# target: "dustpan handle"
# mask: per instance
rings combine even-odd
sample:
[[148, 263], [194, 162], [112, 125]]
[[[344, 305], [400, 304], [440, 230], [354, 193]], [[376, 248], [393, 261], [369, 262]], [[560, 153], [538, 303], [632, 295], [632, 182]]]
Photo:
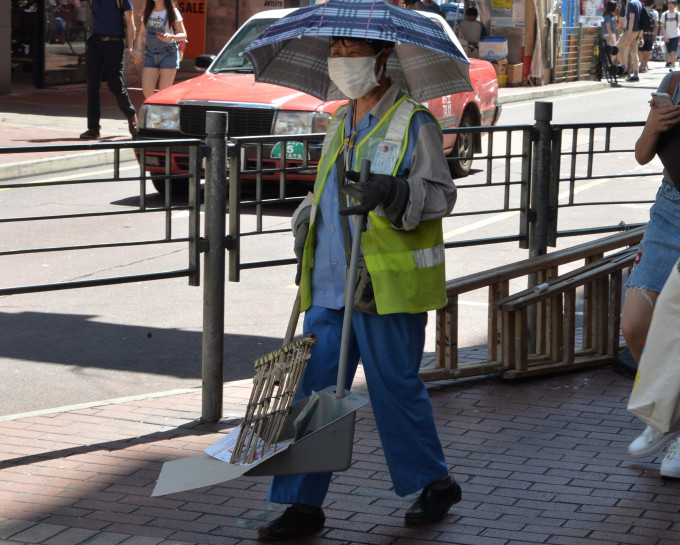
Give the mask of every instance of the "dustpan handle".
[[[336, 389], [336, 399], [344, 397], [346, 380], [349, 348], [349, 341], [351, 332], [352, 314], [353, 311], [357, 272], [361, 245], [361, 238], [367, 219], [365, 214], [359, 214], [354, 217], [354, 236], [352, 243], [349, 267], [346, 284], [344, 307], [344, 314], [339, 358], [338, 375]], [[370, 174], [371, 161], [364, 159], [361, 164], [360, 177], [360, 183], [366, 183]], [[338, 183], [344, 182], [338, 179]]]

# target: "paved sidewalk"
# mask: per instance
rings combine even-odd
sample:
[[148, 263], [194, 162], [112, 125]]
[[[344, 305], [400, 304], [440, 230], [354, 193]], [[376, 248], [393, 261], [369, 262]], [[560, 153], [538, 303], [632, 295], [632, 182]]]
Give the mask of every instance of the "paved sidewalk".
[[[324, 506], [328, 522], [320, 534], [294, 543], [409, 545], [440, 543], [479, 545], [522, 545], [538, 543], [560, 545], [676, 545], [680, 526], [680, 482], [660, 479], [658, 458], [634, 462], [626, 455], [626, 446], [644, 427], [625, 409], [632, 382], [608, 368], [518, 382], [490, 379], [428, 385], [441, 438], [451, 470], [463, 488], [463, 499], [441, 523], [415, 528], [405, 527], [402, 517], [416, 495], [399, 499], [390, 488], [390, 482], [369, 406], [358, 410], [352, 468], [335, 476]], [[150, 496], [163, 462], [198, 454], [235, 426], [250, 392], [249, 380], [225, 385], [225, 420], [217, 425], [200, 424], [201, 394], [198, 389], [0, 418], [0, 544], [89, 545], [125, 545], [256, 544], [256, 527], [277, 514], [281, 507], [265, 502], [268, 477], [244, 477], [217, 486], [155, 498]], [[361, 374], [354, 391], [367, 396]]]

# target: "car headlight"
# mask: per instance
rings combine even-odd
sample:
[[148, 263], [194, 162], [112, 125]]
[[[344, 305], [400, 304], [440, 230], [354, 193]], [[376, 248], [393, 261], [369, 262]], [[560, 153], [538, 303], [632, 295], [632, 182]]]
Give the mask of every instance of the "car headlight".
[[176, 131], [180, 131], [180, 107], [176, 106], [149, 104], [144, 104], [140, 110], [139, 118], [141, 128], [159, 130]]
[[307, 134], [314, 133], [326, 133], [331, 119], [331, 115], [324, 112], [308, 112], [286, 111], [278, 111], [275, 117], [272, 134], [277, 135]]

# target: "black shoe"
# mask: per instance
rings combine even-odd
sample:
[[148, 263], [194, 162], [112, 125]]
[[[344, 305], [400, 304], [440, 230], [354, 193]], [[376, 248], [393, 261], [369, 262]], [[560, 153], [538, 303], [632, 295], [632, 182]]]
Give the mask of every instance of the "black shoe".
[[272, 541], [284, 540], [304, 536], [315, 533], [323, 528], [325, 521], [325, 516], [321, 508], [306, 512], [295, 506], [291, 506], [286, 509], [283, 514], [269, 523], [258, 528], [257, 532], [260, 538]]
[[100, 138], [100, 134], [99, 130], [94, 129], [90, 129], [79, 135], [81, 140], [82, 139], [91, 140], [96, 140]]
[[420, 524], [437, 522], [446, 516], [450, 508], [461, 500], [462, 496], [462, 492], [460, 487], [454, 480], [449, 486], [443, 489], [439, 489], [431, 488], [430, 486], [423, 488], [419, 497], [405, 515], [405, 522], [408, 524]]
[[671, 67], [671, 63], [669, 62], [668, 61], [665, 65], [666, 69], [667, 68]]
[[636, 75], [631, 75], [624, 80], [627, 82], [639, 82], [639, 77]]
[[132, 117], [128, 119], [128, 123], [129, 131], [132, 137], [136, 137], [137, 136], [139, 132], [138, 127], [138, 122], [136, 114]]

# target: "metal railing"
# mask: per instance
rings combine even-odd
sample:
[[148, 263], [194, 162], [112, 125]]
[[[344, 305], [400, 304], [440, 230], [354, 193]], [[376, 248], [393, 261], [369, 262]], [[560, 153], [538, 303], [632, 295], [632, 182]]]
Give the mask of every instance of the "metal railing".
[[[186, 268], [127, 276], [73, 281], [48, 285], [18, 286], [0, 289], [0, 295], [186, 276], [194, 286], [199, 284], [199, 253], [204, 252], [203, 356], [203, 420], [218, 421], [222, 414], [222, 384], [223, 372], [225, 251], [229, 251], [229, 280], [238, 281], [242, 269], [293, 264], [292, 247], [282, 249], [282, 255], [244, 263], [241, 252], [243, 238], [288, 231], [275, 224], [267, 225], [266, 207], [271, 204], [300, 200], [300, 195], [289, 192], [293, 184], [312, 184], [322, 135], [297, 135], [233, 139], [227, 146], [225, 113], [209, 112], [207, 116], [207, 137], [205, 147], [197, 140], [130, 142], [0, 149], [0, 153], [21, 153], [31, 151], [77, 151], [111, 149], [116, 153], [131, 147], [141, 153], [141, 175], [123, 178], [119, 173], [120, 156], [116, 156], [110, 181], [139, 181], [139, 206], [133, 211], [110, 210], [33, 218], [2, 218], [3, 223], [37, 221], [64, 221], [75, 218], [148, 213], [165, 215], [164, 235], [154, 239], [27, 249], [2, 250], [0, 256], [13, 258], [33, 252], [77, 251], [81, 249], [104, 249], [177, 242], [187, 244], [189, 264]], [[578, 234], [622, 231], [630, 227], [625, 221], [606, 225], [585, 225], [579, 230], [558, 229], [558, 221], [571, 211], [586, 206], [604, 206], [623, 202], [652, 203], [648, 200], [581, 201], [576, 197], [579, 184], [608, 177], [618, 180], [659, 175], [651, 168], [643, 172], [633, 167], [630, 129], [640, 127], [641, 123], [614, 123], [552, 125], [552, 104], [538, 102], [534, 125], [448, 129], [446, 133], [481, 132], [486, 136], [486, 154], [475, 155], [475, 165], [484, 165], [482, 170], [456, 182], [459, 189], [458, 206], [445, 221], [467, 223], [470, 218], [505, 213], [518, 216], [515, 228], [493, 237], [446, 240], [446, 247], [450, 248], [517, 241], [520, 248], [528, 248], [530, 257], [543, 254], [560, 237]], [[146, 172], [144, 155], [149, 148], [165, 148], [165, 173], [155, 178], [165, 180], [166, 195], [164, 206], [150, 209], [146, 206]], [[175, 146], [190, 147], [190, 195], [186, 205], [172, 202], [172, 154]], [[202, 157], [208, 158], [205, 169], [205, 238], [199, 235], [199, 190], [200, 162]], [[57, 184], [102, 183], [97, 178], [74, 181], [50, 182], [32, 184], [4, 183], [0, 188], [21, 190]], [[176, 236], [173, 231], [172, 212], [189, 210], [189, 223], [186, 236]], [[617, 172], [612, 174], [603, 167], [602, 158], [617, 156]], [[244, 207], [254, 207], [256, 214], [252, 225], [242, 225]], [[560, 186], [568, 186], [566, 202], [559, 202]], [[248, 185], [255, 195], [249, 199], [243, 189]], [[274, 152], [279, 142], [278, 158]]]
[[[139, 200], [138, 205], [131, 209], [122, 209], [92, 202], [94, 210], [44, 215], [4, 217], [0, 220], [7, 234], [7, 225], [20, 225], [44, 224], [64, 226], [69, 221], [92, 220], [90, 227], [98, 232], [104, 231], [101, 221], [107, 218], [115, 218], [123, 216], [162, 215], [165, 220], [157, 227], [162, 231], [156, 239], [139, 237], [99, 242], [76, 242], [29, 248], [11, 248], [12, 237], [6, 236], [0, 248], [0, 258], [17, 258], [34, 254], [49, 254], [59, 256], [76, 252], [108, 251], [163, 244], [186, 244], [188, 257], [186, 268], [158, 270], [136, 274], [37, 283], [32, 285], [0, 286], [0, 295], [40, 292], [182, 277], [187, 277], [191, 285], [200, 285], [200, 218], [199, 173], [201, 141], [195, 140], [168, 140], [149, 142], [123, 142], [11, 147], [0, 148], [0, 153], [16, 155], [19, 161], [23, 154], [61, 152], [69, 156], [81, 152], [98, 152], [113, 151], [110, 176], [23, 182], [0, 182], [0, 190], [13, 190], [34, 193], [37, 187], [48, 191], [58, 187], [91, 185], [113, 183], [138, 182]], [[180, 177], [170, 173], [170, 161], [166, 161], [166, 172], [162, 175], [148, 175], [145, 166], [148, 148], [163, 149], [168, 159], [177, 145], [189, 150], [191, 167], [188, 175], [190, 188], [186, 204], [173, 203], [172, 181]], [[147, 207], [146, 181], [164, 181], [167, 190], [164, 205], [157, 207]], [[136, 176], [121, 176], [121, 151], [133, 149], [139, 158], [140, 174]], [[172, 214], [179, 211], [188, 211], [188, 222], [185, 233], [177, 234]], [[85, 233], [84, 238], [90, 240], [94, 238], [90, 233]], [[10, 275], [2, 275], [5, 281], [11, 279]]]

